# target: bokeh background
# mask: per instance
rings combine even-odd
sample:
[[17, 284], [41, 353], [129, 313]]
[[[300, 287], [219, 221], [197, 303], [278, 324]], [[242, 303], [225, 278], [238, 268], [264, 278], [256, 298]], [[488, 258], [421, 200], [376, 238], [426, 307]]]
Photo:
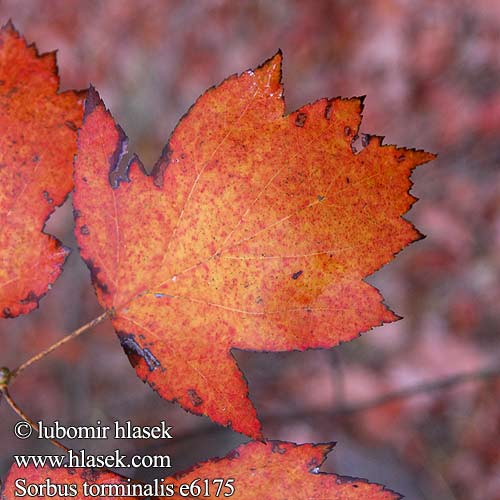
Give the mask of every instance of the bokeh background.
[[[137, 1], [0, 0], [0, 24], [10, 18], [30, 43], [35, 41], [42, 52], [57, 49], [62, 88], [85, 88], [92, 81], [130, 138], [129, 150], [137, 152], [146, 165], [152, 166], [180, 117], [204, 90], [233, 73], [255, 67], [281, 47], [284, 53], [284, 85], [288, 112], [319, 97], [366, 95], [362, 132], [386, 135], [386, 142], [439, 152], [438, 160], [415, 171], [413, 193], [421, 199], [408, 216], [427, 237], [399, 254], [396, 260], [368, 279], [382, 290], [388, 304], [405, 319], [377, 329], [331, 351], [273, 354], [236, 352], [268, 438], [296, 441], [338, 441], [323, 469], [380, 482], [414, 500], [500, 500], [500, 382], [495, 376], [363, 409], [354, 406], [399, 389], [465, 372], [474, 372], [500, 363], [499, 335], [500, 313], [500, 2], [494, 0], [415, 0]], [[129, 419], [138, 425], [153, 425], [163, 418], [174, 426], [174, 439], [168, 442], [120, 442], [122, 452], [171, 454], [175, 470], [181, 470], [200, 460], [224, 454], [245, 439], [162, 400], [136, 377], [108, 322], [65, 346], [23, 374], [10, 391], [31, 418], [80, 425]], [[87, 270], [74, 250], [59, 281], [37, 311], [23, 318], [0, 321], [0, 364], [12, 368], [100, 313]], [[17, 418], [2, 400], [0, 404], [0, 477], [4, 477], [15, 453], [58, 453], [51, 445], [37, 440], [17, 441], [11, 433]], [[69, 200], [50, 220], [46, 229], [75, 249]], [[103, 454], [117, 448], [117, 442], [70, 443]], [[139, 470], [135, 477], [150, 479], [172, 471]]]

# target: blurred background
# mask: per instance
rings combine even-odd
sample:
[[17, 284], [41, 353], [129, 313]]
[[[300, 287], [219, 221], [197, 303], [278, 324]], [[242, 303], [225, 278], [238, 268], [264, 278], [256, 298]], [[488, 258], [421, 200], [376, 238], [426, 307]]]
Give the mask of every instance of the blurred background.
[[[338, 441], [323, 469], [383, 483], [412, 500], [500, 500], [500, 380], [486, 376], [437, 391], [421, 391], [417, 396], [373, 402], [395, 391], [500, 364], [500, 47], [500, 3], [496, 0], [416, 0], [136, 1], [0, 0], [0, 24], [11, 18], [17, 29], [43, 52], [57, 49], [62, 89], [86, 87], [92, 82], [130, 138], [129, 151], [135, 151], [151, 168], [180, 117], [204, 90], [233, 73], [255, 67], [281, 48], [284, 53], [284, 80], [287, 111], [322, 97], [367, 95], [361, 132], [386, 135], [386, 142], [437, 152], [440, 158], [413, 173], [413, 194], [421, 198], [408, 216], [428, 238], [414, 244], [368, 280], [380, 288], [388, 304], [405, 319], [374, 330], [331, 351], [274, 354], [235, 352], [268, 438], [299, 442]], [[108, 323], [104, 323], [23, 373], [10, 390], [13, 396], [32, 419], [58, 420], [67, 425], [90, 425], [99, 419], [104, 423], [130, 419], [135, 425], [153, 425], [163, 419], [173, 426], [175, 439], [164, 442], [119, 442], [122, 452], [170, 454], [176, 472], [213, 455], [223, 455], [246, 439], [162, 400], [137, 378]], [[100, 313], [88, 272], [75, 250], [53, 290], [42, 300], [40, 309], [25, 317], [0, 321], [0, 364], [12, 368]], [[0, 404], [0, 477], [4, 477], [15, 453], [57, 453], [50, 443], [15, 440], [11, 429], [17, 418], [2, 400]], [[74, 249], [70, 200], [50, 220], [46, 229]], [[114, 450], [118, 443], [95, 441], [70, 445], [102, 453]], [[139, 470], [135, 476], [147, 480], [173, 471]]]

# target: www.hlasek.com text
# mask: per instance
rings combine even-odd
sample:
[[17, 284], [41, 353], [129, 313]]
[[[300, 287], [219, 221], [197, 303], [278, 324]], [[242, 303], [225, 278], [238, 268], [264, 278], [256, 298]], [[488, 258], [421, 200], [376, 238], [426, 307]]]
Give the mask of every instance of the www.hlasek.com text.
[[69, 449], [66, 455], [14, 455], [14, 460], [18, 468], [27, 468], [31, 466], [38, 468], [48, 467], [55, 468], [65, 467], [70, 468], [172, 468], [171, 457], [168, 455], [135, 455], [128, 457], [117, 450], [106, 455], [98, 455], [88, 454], [84, 449], [77, 451]]

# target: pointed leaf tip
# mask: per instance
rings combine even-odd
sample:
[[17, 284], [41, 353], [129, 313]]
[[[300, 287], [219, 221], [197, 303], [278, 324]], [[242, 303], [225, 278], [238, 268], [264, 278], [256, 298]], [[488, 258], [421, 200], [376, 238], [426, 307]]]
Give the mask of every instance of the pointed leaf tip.
[[85, 122], [86, 118], [94, 111], [96, 107], [101, 106], [105, 106], [98, 92], [92, 84], [90, 84], [87, 93], [84, 103], [84, 108], [83, 121]]
[[265, 61], [255, 70], [255, 74], [263, 76], [263, 82], [265, 87], [273, 93], [280, 92], [280, 97], [283, 91], [282, 80], [282, 69], [283, 55], [281, 49], [279, 49], [275, 54]]

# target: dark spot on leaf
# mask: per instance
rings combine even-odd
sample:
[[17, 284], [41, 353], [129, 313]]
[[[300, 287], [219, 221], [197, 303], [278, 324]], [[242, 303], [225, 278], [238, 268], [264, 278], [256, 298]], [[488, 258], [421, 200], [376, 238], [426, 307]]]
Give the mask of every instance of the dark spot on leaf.
[[103, 282], [100, 280], [98, 276], [100, 271], [100, 268], [93, 263], [92, 259], [83, 259], [90, 271], [92, 281], [103, 293], [108, 294], [109, 292], [108, 286]]
[[48, 191], [43, 191], [43, 193], [42, 193], [45, 200], [50, 204], [52, 204], [54, 199], [50, 198]]
[[263, 299], [259, 296], [257, 296], [255, 300], [255, 303], [259, 304], [263, 303]]
[[308, 114], [300, 112], [302, 113], [298, 113], [295, 121], [295, 125], [299, 127], [303, 127], [307, 119], [307, 115]]
[[14, 94], [18, 92], [18, 87], [13, 87], [6, 93], [6, 97], [9, 98]]
[[133, 161], [133, 157], [128, 163], [121, 161], [125, 154], [127, 149], [128, 138], [122, 128], [117, 124], [114, 125], [118, 134], [118, 138], [115, 149], [109, 159], [109, 173], [108, 177], [110, 185], [114, 189], [118, 189], [120, 182], [130, 182], [128, 175], [131, 162]]
[[37, 163], [39, 160], [39, 156], [36, 154], [35, 154], [32, 159], [32, 162]]
[[236, 459], [240, 457], [240, 453], [236, 450], [232, 450], [231, 452], [227, 454], [225, 458], [232, 460]]
[[78, 128], [74, 122], [70, 121], [65, 121], [65, 125], [71, 130], [75, 132], [79, 129]]
[[203, 402], [203, 400], [197, 393], [194, 389], [188, 389], [188, 391], [187, 391], [191, 404], [196, 407], [201, 405]]
[[79, 218], [81, 215], [81, 211], [76, 209], [73, 209], [73, 215], [75, 219]]
[[341, 484], [352, 485], [354, 479], [348, 476], [337, 476], [336, 479], [336, 483], [340, 485]]
[[38, 296], [34, 291], [30, 291], [27, 296], [23, 299], [20, 300], [20, 303], [23, 304], [27, 304], [35, 302], [36, 304], [41, 298], [41, 296]]
[[156, 358], [149, 349], [141, 347], [137, 342], [134, 335], [123, 332], [117, 332], [122, 346], [129, 359], [132, 366], [135, 368], [142, 358], [147, 364], [149, 371], [154, 371], [156, 368], [161, 366], [160, 362]]
[[90, 233], [89, 229], [88, 229], [87, 225], [82, 225], [80, 228], [80, 233], [83, 235], [89, 235]]
[[318, 195], [317, 198], [317, 200], [321, 202], [325, 200], [325, 197], [321, 195]]
[[13, 316], [11, 311], [10, 308], [6, 307], [2, 311], [4, 319], [5, 318], [12, 318], [15, 316]]
[[324, 115], [327, 120], [328, 120], [331, 118], [332, 108], [333, 104], [332, 101], [328, 101], [326, 106], [325, 108]]
[[358, 154], [359, 153], [364, 149], [363, 140], [359, 135], [357, 135], [352, 138], [351, 145], [351, 149], [354, 154]]
[[86, 118], [93, 112], [98, 105], [102, 105], [104, 108], [104, 105], [98, 93], [94, 87], [90, 85], [85, 99], [84, 108], [83, 122], [85, 123]]
[[346, 136], [350, 136], [351, 135], [351, 131], [350, 127], [346, 126], [344, 129], [344, 133]]
[[304, 273], [302, 272], [304, 271], [300, 270], [296, 272], [292, 275], [292, 279], [296, 280]]
[[[163, 150], [161, 155], [159, 159], [154, 166], [151, 173], [153, 180], [154, 184], [158, 187], [163, 187], [164, 175], [167, 168], [170, 162], [172, 151], [168, 143]], [[185, 155], [181, 154], [181, 159], [185, 159]]]
[[346, 177], [346, 183], [349, 184], [350, 182], [350, 181], [349, 177]]
[[295, 125], [298, 127], [302, 127], [305, 125], [307, 118], [307, 114], [305, 113], [298, 113], [296, 118], [295, 119]]
[[286, 448], [281, 447], [279, 443], [275, 442], [273, 443], [272, 444], [272, 453], [285, 454], [286, 452]]
[[402, 154], [397, 158], [397, 162], [399, 163], [403, 162], [406, 158], [404, 154]]
[[87, 469], [83, 469], [81, 473], [81, 477], [85, 480], [90, 483], [95, 483], [99, 478], [101, 474], [98, 469], [89, 468]]

